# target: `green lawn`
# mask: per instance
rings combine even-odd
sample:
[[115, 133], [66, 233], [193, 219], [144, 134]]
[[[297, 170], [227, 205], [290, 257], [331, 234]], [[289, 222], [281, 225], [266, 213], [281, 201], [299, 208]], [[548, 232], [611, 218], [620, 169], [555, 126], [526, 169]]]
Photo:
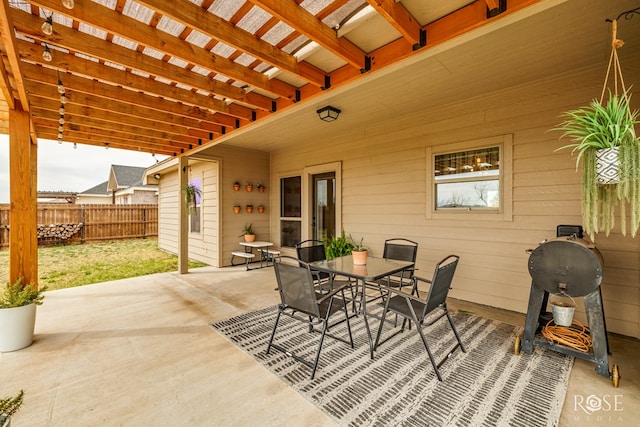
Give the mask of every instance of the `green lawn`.
[[[157, 239], [153, 238], [126, 240], [76, 245], [42, 247], [38, 249], [39, 286], [47, 286], [49, 290], [66, 288], [162, 272], [177, 271], [178, 257], [158, 249]], [[8, 249], [3, 249], [0, 253], [0, 279], [3, 284], [8, 278]], [[189, 261], [189, 269], [206, 265], [202, 263]]]

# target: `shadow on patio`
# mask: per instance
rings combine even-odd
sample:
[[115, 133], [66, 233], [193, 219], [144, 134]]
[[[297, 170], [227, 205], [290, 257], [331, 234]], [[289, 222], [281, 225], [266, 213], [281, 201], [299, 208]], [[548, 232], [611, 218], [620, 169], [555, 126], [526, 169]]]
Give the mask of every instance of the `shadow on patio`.
[[[295, 425], [314, 426], [335, 425], [334, 421], [252, 358], [209, 327], [209, 323], [278, 303], [272, 268], [246, 272], [243, 267], [218, 269], [207, 266], [184, 275], [166, 273], [94, 285], [48, 292], [44, 304], [38, 308], [35, 343], [31, 346], [16, 352], [0, 354], [1, 395], [10, 395], [25, 389], [25, 403], [13, 420], [15, 426], [108, 425]], [[592, 363], [577, 360], [572, 371], [560, 422], [560, 426], [583, 425], [634, 425], [640, 417], [639, 376], [640, 361], [637, 356], [640, 346], [637, 340], [612, 335], [610, 342], [613, 354], [609, 362], [620, 365], [622, 378], [619, 389], [613, 388], [610, 381], [596, 374]], [[451, 300], [451, 310], [463, 309], [481, 316], [523, 326], [524, 315]], [[584, 411], [589, 396], [603, 405], [595, 412]], [[604, 409], [617, 396], [617, 408]]]

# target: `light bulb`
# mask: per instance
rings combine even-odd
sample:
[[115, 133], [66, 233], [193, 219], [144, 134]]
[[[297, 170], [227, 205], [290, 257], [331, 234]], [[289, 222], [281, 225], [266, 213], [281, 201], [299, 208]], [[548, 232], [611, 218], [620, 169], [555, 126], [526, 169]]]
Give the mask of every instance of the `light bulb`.
[[74, 143], [73, 148], [76, 149], [77, 149], [77, 143]]
[[50, 62], [52, 61], [52, 55], [47, 45], [45, 45], [44, 52], [43, 50], [42, 57], [45, 61]]
[[62, 94], [60, 98], [61, 102], [62, 105], [63, 103], [63, 105], [67, 103], [67, 99], [65, 95], [66, 94]]
[[46, 35], [51, 35], [53, 32], [53, 25], [52, 16], [48, 16], [50, 17], [46, 17], [41, 27], [42, 32]]
[[57, 90], [59, 94], [65, 94], [65, 89], [63, 84], [61, 80], [59, 78], [58, 81]]
[[65, 120], [63, 115], [61, 115], [59, 119], [59, 124], [62, 125], [65, 123]]
[[61, 116], [65, 114], [65, 110], [64, 105], [61, 105], [59, 109], [59, 113]]
[[65, 8], [69, 9], [73, 9], [74, 7], [74, 0], [62, 0], [62, 3]]
[[58, 129], [60, 134], [63, 132], [63, 125], [61, 124]]
[[58, 136], [58, 143], [61, 144], [62, 144], [62, 136], [60, 133]]

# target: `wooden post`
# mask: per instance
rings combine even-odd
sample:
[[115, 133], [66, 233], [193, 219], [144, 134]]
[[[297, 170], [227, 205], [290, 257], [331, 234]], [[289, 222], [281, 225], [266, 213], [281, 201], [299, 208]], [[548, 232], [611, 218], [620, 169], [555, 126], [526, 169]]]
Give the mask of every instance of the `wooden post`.
[[179, 175], [178, 201], [179, 209], [178, 250], [178, 254], [179, 258], [178, 263], [179, 267], [178, 270], [180, 274], [188, 273], [188, 238], [189, 228], [188, 208], [185, 202], [185, 197], [183, 193], [183, 188], [185, 188], [188, 183], [188, 158], [185, 156], [181, 156], [178, 163]]
[[28, 112], [12, 109], [9, 113], [10, 177], [10, 226], [9, 249], [9, 281], [12, 282], [23, 277], [23, 283], [38, 283], [37, 200], [37, 142], [32, 142], [30, 136], [30, 117]]

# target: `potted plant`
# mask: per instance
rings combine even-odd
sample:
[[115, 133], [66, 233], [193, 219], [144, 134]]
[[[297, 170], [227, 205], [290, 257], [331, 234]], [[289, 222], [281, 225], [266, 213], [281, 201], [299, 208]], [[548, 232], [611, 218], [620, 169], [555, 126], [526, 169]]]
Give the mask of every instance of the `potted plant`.
[[262, 183], [258, 183], [257, 187], [259, 192], [261, 192], [261, 193], [265, 191], [265, 187]]
[[237, 180], [235, 183], [234, 181], [233, 187], [234, 191], [239, 191], [241, 186], [241, 185]]
[[246, 191], [248, 192], [252, 192], [253, 190], [253, 185], [249, 182], [247, 182], [246, 187]]
[[325, 254], [327, 259], [331, 259], [352, 254], [352, 251], [354, 246], [350, 240], [346, 238], [344, 230], [343, 229], [340, 236], [334, 237], [324, 239], [325, 247]]
[[258, 213], [262, 213], [260, 214], [264, 213], [265, 209], [266, 208], [262, 205], [260, 205], [256, 208], [258, 209]]
[[353, 265], [366, 265], [367, 261], [368, 253], [368, 249], [363, 246], [363, 238], [361, 238], [359, 243], [355, 242], [351, 235], [349, 237], [351, 241], [352, 246]]
[[[614, 209], [619, 203], [621, 207], [620, 217], [622, 233], [626, 235], [625, 212], [626, 203], [630, 203], [632, 223], [631, 232], [634, 237], [640, 223], [640, 192], [636, 191], [640, 183], [640, 146], [634, 127], [638, 122], [638, 111], [632, 111], [630, 107], [630, 92], [625, 92], [621, 95], [611, 93], [606, 104], [594, 99], [588, 106], [562, 113], [565, 120], [555, 129], [564, 131], [562, 137], [570, 137], [574, 142], [561, 147], [556, 150], [572, 148], [572, 154], [577, 152], [576, 169], [582, 159], [582, 204], [583, 226], [593, 241], [596, 232], [603, 231], [608, 235], [614, 224]], [[601, 173], [598, 177], [598, 168]]]
[[254, 208], [253, 204], [251, 202], [246, 205], [246, 209], [247, 213], [251, 213], [253, 212], [253, 208]]
[[245, 242], [251, 242], [255, 241], [256, 236], [254, 231], [252, 227], [252, 223], [248, 223], [250, 224], [245, 224], [242, 230], [243, 231], [240, 237], [244, 237]]
[[233, 208], [235, 214], [239, 214], [241, 210], [241, 206], [239, 204], [235, 204]]
[[23, 402], [24, 391], [22, 389], [16, 396], [7, 398], [0, 399], [0, 427], [9, 427], [11, 423], [11, 416], [15, 414], [20, 408]]
[[202, 193], [200, 189], [196, 186], [192, 184], [187, 184], [183, 189], [183, 193], [185, 198], [185, 202], [188, 209], [193, 213], [195, 213], [197, 204], [197, 197], [201, 197]]
[[39, 288], [37, 284], [22, 284], [23, 279], [21, 278], [12, 283], [8, 283], [1, 289], [0, 298], [0, 352], [6, 352], [18, 350], [27, 347], [32, 344], [33, 340], [36, 314], [36, 306], [42, 304], [44, 296], [41, 294], [47, 287]]

